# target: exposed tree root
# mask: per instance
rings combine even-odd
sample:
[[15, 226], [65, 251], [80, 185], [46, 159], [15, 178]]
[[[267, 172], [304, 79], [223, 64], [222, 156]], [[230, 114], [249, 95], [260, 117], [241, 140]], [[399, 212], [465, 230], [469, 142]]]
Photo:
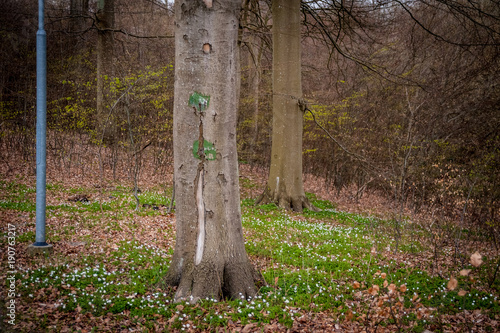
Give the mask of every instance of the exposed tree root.
[[256, 296], [259, 288], [267, 283], [259, 271], [255, 269], [250, 262], [242, 263], [232, 263], [212, 262], [204, 261], [200, 265], [188, 264], [183, 267], [182, 271], [178, 269], [179, 265], [172, 260], [172, 264], [165, 279], [166, 284], [172, 286], [176, 286], [177, 290], [173, 300], [176, 302], [187, 301], [193, 304], [197, 302], [201, 299], [214, 299], [218, 300], [227, 299], [247, 299]]
[[266, 186], [264, 192], [258, 197], [256, 201], [256, 205], [275, 203], [279, 207], [288, 210], [292, 210], [296, 212], [302, 212], [306, 208], [313, 211], [319, 211], [319, 209], [313, 205], [305, 195], [299, 195], [293, 196], [287, 194], [284, 186], [280, 187], [280, 191], [276, 190], [273, 192], [270, 187], [271, 186]]

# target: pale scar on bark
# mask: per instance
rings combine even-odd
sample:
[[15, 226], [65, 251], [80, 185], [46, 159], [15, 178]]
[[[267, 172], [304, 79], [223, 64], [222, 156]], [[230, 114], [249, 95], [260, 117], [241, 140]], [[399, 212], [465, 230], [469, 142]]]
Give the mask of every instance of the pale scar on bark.
[[203, 114], [200, 109], [199, 139], [198, 154], [200, 158], [200, 162], [198, 166], [198, 174], [195, 180], [196, 182], [197, 180], [195, 196], [197, 206], [198, 216], [198, 234], [196, 250], [195, 257], [195, 265], [200, 264], [203, 256], [205, 236], [205, 204], [203, 198], [203, 193], [204, 185], [203, 187], [204, 170], [205, 156], [204, 151], [203, 120]]
[[198, 233], [195, 256], [195, 266], [201, 263], [203, 257], [205, 237], [205, 222], [206, 217], [205, 204], [203, 199], [204, 185], [204, 175], [205, 163], [207, 160], [205, 154], [205, 141], [203, 133], [203, 119], [204, 115], [203, 111], [208, 108], [210, 97], [195, 92], [191, 96], [188, 104], [192, 106], [199, 117], [199, 126], [198, 149], [196, 157], [200, 159], [198, 166], [198, 172], [195, 181], [195, 197], [198, 215]]
[[197, 244], [195, 258], [195, 265], [197, 265], [201, 262], [203, 255], [205, 235], [205, 205], [203, 199], [203, 175], [204, 169], [200, 169], [198, 176], [198, 184], [196, 194], [196, 198], [198, 213], [198, 227], [199, 225]]

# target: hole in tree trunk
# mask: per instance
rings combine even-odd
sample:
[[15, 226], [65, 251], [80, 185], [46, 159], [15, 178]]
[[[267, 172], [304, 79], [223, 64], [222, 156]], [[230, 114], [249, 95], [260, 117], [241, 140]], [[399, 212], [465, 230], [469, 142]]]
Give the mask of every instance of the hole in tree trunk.
[[203, 46], [203, 52], [207, 54], [211, 52], [211, 48], [212, 50], [211, 44], [207, 43], [206, 42]]

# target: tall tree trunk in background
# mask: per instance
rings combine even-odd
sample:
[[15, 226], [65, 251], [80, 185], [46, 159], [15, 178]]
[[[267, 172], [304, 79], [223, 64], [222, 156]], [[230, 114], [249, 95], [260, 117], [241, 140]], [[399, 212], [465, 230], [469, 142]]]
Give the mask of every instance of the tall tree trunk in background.
[[252, 100], [253, 118], [253, 128], [252, 141], [253, 145], [251, 147], [252, 151], [250, 155], [254, 160], [257, 160], [255, 150], [257, 143], [258, 145], [259, 123], [260, 93], [260, 85], [262, 68], [261, 63], [263, 51], [263, 44], [261, 40], [258, 41], [256, 37], [253, 37], [251, 42], [260, 42], [258, 46], [256, 45], [251, 45], [252, 51], [251, 49], [252, 55], [251, 64], [249, 70], [250, 88]]
[[272, 5], [273, 33], [273, 124], [270, 173], [265, 190], [257, 202], [262, 203], [274, 202], [280, 207], [300, 212], [305, 208], [314, 208], [306, 197], [303, 187], [302, 170], [302, 149], [303, 115], [298, 103], [302, 96], [301, 75], [300, 4], [300, 0], [273, 0]]
[[89, 0], [70, 0], [70, 13], [71, 19], [70, 28], [71, 32], [75, 33], [82, 32], [86, 29], [85, 22], [85, 18], [88, 14]]
[[[255, 162], [258, 158], [255, 151], [258, 144], [260, 95], [260, 85], [262, 69], [261, 65], [264, 47], [264, 43], [263, 38], [255, 34], [251, 34], [246, 41], [246, 45], [248, 49], [248, 64], [249, 95], [252, 102], [251, 106], [253, 115], [252, 119], [253, 125], [253, 131], [249, 155]], [[256, 1], [246, 0], [245, 5], [245, 12], [246, 14], [244, 18], [245, 22], [243, 24], [250, 26], [258, 26], [258, 19], [257, 14], [259, 11]]]
[[114, 74], [113, 66], [114, 48], [114, 36], [112, 31], [107, 29], [114, 29], [114, 0], [98, 0], [97, 21], [98, 32], [97, 49], [97, 94], [96, 98], [97, 122], [98, 128], [105, 141], [113, 141], [116, 127], [110, 119], [107, 124], [108, 115], [106, 105], [109, 102], [106, 97], [109, 92], [106, 83]]
[[175, 51], [174, 120], [174, 175], [175, 181], [177, 234], [174, 254], [166, 278], [167, 283], [178, 287], [175, 300], [187, 299], [193, 301], [207, 297], [219, 298], [227, 296], [233, 298], [255, 296], [254, 269], [249, 262], [245, 249], [241, 221], [236, 136], [236, 124], [240, 82], [238, 34], [241, 0], [200, 1], [176, 0], [175, 5]]

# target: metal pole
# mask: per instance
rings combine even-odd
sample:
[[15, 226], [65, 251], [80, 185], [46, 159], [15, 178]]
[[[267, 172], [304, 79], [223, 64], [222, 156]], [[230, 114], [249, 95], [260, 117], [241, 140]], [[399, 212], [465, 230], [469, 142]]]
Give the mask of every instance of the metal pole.
[[36, 45], [37, 67], [37, 114], [36, 137], [36, 237], [35, 242], [31, 247], [44, 249], [52, 247], [46, 241], [45, 235], [46, 215], [46, 103], [46, 75], [47, 71], [46, 58], [46, 33], [44, 29], [44, 0], [39, 0], [39, 25], [37, 33]]

